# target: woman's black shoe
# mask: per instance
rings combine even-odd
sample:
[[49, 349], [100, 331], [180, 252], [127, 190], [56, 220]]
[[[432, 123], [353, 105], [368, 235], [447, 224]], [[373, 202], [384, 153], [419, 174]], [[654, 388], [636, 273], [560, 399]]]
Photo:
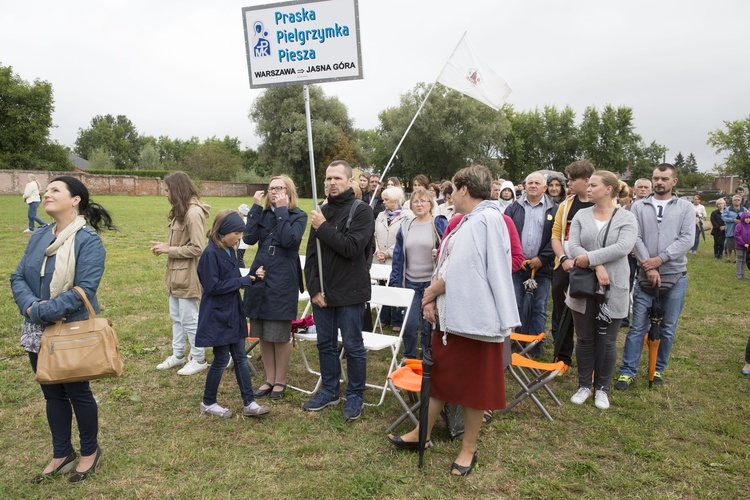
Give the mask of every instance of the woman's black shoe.
[[64, 474], [70, 471], [74, 466], [77, 455], [74, 450], [57, 468], [50, 473], [40, 473], [32, 478], [31, 482], [35, 484], [39, 484], [43, 482], [51, 479], [56, 476]]
[[[461, 466], [454, 462], [451, 467], [451, 475], [459, 477], [465, 476], [469, 475], [472, 471], [476, 463], [477, 459], [477, 453], [476, 450], [473, 456], [471, 463], [467, 466]], [[458, 471], [458, 474], [455, 474], [454, 471]]]
[[[401, 450], [414, 451], [418, 451], [419, 447], [419, 442], [407, 442], [403, 440], [400, 436], [396, 435], [388, 435], [387, 438], [390, 443], [396, 448]], [[428, 441], [425, 446], [425, 450], [432, 447], [432, 442]]]
[[272, 392], [273, 388], [273, 384], [271, 382], [267, 381], [260, 387], [264, 385], [268, 385], [267, 389], [258, 388], [253, 394], [256, 398], [268, 396]]
[[280, 399], [282, 398], [284, 394], [286, 389], [286, 385], [284, 384], [274, 384], [273, 388], [277, 387], [281, 387], [281, 391], [276, 391], [272, 390], [270, 394], [271, 399], [276, 400]]
[[102, 452], [100, 447], [97, 447], [97, 450], [94, 462], [91, 467], [87, 470], [82, 472], [76, 471], [73, 473], [69, 479], [69, 482], [74, 483], [83, 481], [96, 471], [96, 468], [101, 457]]

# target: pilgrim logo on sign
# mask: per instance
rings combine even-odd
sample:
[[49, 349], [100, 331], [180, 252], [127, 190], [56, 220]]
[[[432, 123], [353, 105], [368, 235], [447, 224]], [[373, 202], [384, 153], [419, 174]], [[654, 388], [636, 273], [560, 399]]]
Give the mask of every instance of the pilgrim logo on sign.
[[253, 52], [255, 57], [264, 57], [271, 56], [271, 47], [270, 43], [266, 37], [268, 36], [268, 32], [264, 30], [263, 22], [256, 21], [253, 26], [254, 38], [257, 38], [254, 44]]

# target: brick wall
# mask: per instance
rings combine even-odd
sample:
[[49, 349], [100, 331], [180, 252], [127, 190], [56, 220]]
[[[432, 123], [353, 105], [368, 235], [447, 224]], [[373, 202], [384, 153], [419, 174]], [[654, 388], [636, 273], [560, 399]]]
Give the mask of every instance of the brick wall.
[[[0, 170], [0, 195], [19, 195], [23, 193], [28, 174], [34, 174], [42, 189], [54, 178], [65, 175], [75, 177], [82, 181], [93, 195], [150, 195], [154, 196], [163, 195], [162, 180], [158, 178], [146, 178], [128, 175], [94, 175], [79, 171], [71, 172], [61, 172], [14, 170]], [[266, 184], [233, 183], [229, 182], [201, 181], [201, 196], [252, 197], [256, 190], [266, 190]]]

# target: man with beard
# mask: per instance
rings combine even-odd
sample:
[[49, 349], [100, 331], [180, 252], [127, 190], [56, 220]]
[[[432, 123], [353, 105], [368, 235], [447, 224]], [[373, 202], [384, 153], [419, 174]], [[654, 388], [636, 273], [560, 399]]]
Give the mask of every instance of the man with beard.
[[650, 325], [649, 309], [654, 301], [653, 289], [658, 288], [663, 317], [660, 326], [660, 341], [653, 384], [662, 385], [680, 314], [683, 306], [687, 282], [687, 253], [693, 244], [695, 228], [695, 213], [691, 203], [676, 196], [672, 192], [678, 181], [674, 165], [662, 163], [653, 171], [653, 195], [633, 203], [631, 211], [638, 221], [639, 229], [634, 253], [640, 265], [637, 282], [634, 289], [633, 318], [625, 343], [619, 377], [615, 385], [617, 390], [625, 390], [632, 386], [638, 371], [639, 360]]

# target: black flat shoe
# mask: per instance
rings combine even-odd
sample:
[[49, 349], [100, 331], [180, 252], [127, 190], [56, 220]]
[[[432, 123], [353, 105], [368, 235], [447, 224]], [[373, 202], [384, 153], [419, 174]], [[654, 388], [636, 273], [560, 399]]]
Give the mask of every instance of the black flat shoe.
[[272, 392], [273, 388], [273, 384], [271, 382], [267, 381], [265, 382], [261, 386], [265, 385], [269, 385], [267, 389], [258, 388], [253, 394], [256, 398], [268, 396]]
[[64, 474], [70, 471], [74, 467], [77, 456], [76, 452], [74, 450], [55, 470], [50, 473], [40, 473], [36, 475], [31, 479], [31, 483], [35, 484], [39, 484], [48, 480], [50, 480], [56, 476]]
[[[477, 459], [477, 454], [476, 450], [473, 456], [471, 463], [467, 466], [461, 466], [454, 462], [451, 467], [451, 475], [458, 477], [468, 476], [472, 471], [476, 463]], [[454, 471], [458, 471], [458, 474], [455, 474]]]
[[272, 390], [270, 394], [271, 399], [276, 400], [281, 399], [283, 396], [285, 392], [286, 388], [286, 384], [274, 384], [273, 388], [277, 387], [281, 387], [281, 391], [278, 391]]
[[95, 472], [102, 454], [102, 450], [98, 446], [94, 462], [88, 470], [80, 472], [76, 471], [70, 476], [69, 481], [71, 483], [75, 483], [83, 481], [87, 479], [91, 475]]
[[[387, 438], [390, 443], [395, 447], [400, 450], [413, 451], [418, 451], [419, 447], [419, 442], [407, 442], [403, 440], [400, 436], [396, 435], [388, 435]], [[432, 447], [432, 442], [428, 441], [425, 446], [425, 449], [428, 449]]]

